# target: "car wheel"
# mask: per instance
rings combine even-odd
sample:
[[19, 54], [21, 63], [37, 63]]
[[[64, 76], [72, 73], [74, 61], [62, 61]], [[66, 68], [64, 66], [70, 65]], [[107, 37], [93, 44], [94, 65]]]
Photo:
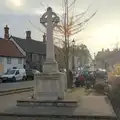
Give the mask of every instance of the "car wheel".
[[34, 80], [34, 76], [32, 76], [32, 80]]
[[1, 78], [0, 81], [1, 84], [3, 82]]
[[16, 78], [14, 77], [12, 78], [13, 82], [16, 82]]
[[24, 75], [22, 80], [25, 81], [26, 79], [26, 77]]

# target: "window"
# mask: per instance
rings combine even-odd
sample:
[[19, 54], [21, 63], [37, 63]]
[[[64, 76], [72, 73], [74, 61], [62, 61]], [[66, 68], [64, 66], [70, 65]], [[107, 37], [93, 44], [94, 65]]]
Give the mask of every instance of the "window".
[[36, 61], [37, 56], [35, 55], [37, 54], [33, 54], [33, 61]]
[[18, 60], [18, 64], [22, 64], [22, 59], [19, 58]]
[[11, 58], [7, 58], [7, 64], [11, 64]]
[[32, 60], [32, 54], [28, 54], [28, 60]]
[[17, 70], [15, 75], [18, 75], [19, 74], [19, 70]]
[[3, 62], [3, 58], [1, 56], [0, 58], [0, 64], [4, 63]]
[[9, 70], [11, 69], [7, 70], [8, 71], [4, 74], [9, 75], [13, 74], [17, 71], [15, 70]]
[[39, 56], [39, 61], [43, 60], [42, 59], [42, 56], [40, 54]]

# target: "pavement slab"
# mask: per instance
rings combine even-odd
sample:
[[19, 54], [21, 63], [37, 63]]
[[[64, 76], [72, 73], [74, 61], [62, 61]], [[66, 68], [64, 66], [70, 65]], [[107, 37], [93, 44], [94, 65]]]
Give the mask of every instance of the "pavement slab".
[[57, 115], [61, 116], [59, 115], [65, 116], [63, 115], [72, 116], [105, 116], [114, 117], [117, 115], [114, 112], [112, 107], [109, 101], [106, 96], [84, 96], [82, 97], [81, 97], [77, 107], [43, 107], [31, 106], [33, 107], [29, 106], [15, 106], [4, 111], [3, 113], [11, 115], [11, 114], [16, 115], [23, 115], [27, 116], [25, 115], [32, 116], [49, 115], [54, 116], [52, 115]]
[[[32, 120], [33, 117], [42, 117], [42, 119], [49, 120], [47, 119], [50, 118], [54, 116], [58, 117], [62, 116], [72, 118], [70, 119], [73, 120], [72, 117], [77, 117], [79, 118], [84, 116], [91, 117], [97, 117], [97, 118], [101, 117], [107, 118], [107, 120], [108, 120], [108, 116], [111, 120], [117, 117], [116, 116], [116, 115], [107, 97], [108, 96], [98, 96], [90, 95], [86, 96], [85, 93], [85, 89], [83, 88], [77, 88], [79, 89], [74, 89], [73, 91], [68, 93], [65, 99], [66, 100], [76, 100], [78, 103], [78, 105], [73, 107], [64, 107], [46, 106], [48, 107], [40, 106], [19, 106], [13, 105], [15, 106], [8, 108], [10, 109], [5, 109], [5, 110], [0, 112], [0, 120], [3, 116], [7, 116], [9, 117], [3, 120], [9, 120], [7, 119], [13, 116], [15, 116], [12, 118], [19, 116], [20, 119], [24, 120], [23, 117], [31, 117], [30, 119]], [[62, 120], [62, 118], [59, 118], [59, 120]], [[48, 117], [45, 119], [46, 115]], [[26, 97], [26, 98], [28, 99], [27, 95]], [[86, 119], [88, 120], [88, 118]]]

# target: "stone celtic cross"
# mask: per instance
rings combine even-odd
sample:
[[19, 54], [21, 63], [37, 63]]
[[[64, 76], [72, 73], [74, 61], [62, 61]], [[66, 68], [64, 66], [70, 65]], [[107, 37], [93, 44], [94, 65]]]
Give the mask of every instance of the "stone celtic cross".
[[55, 56], [54, 49], [53, 34], [53, 29], [57, 24], [59, 22], [59, 18], [56, 14], [56, 13], [53, 12], [51, 7], [48, 7], [47, 10], [48, 11], [44, 13], [40, 19], [40, 22], [46, 29], [47, 45], [46, 48], [46, 62], [51, 62], [49, 63], [55, 62]]

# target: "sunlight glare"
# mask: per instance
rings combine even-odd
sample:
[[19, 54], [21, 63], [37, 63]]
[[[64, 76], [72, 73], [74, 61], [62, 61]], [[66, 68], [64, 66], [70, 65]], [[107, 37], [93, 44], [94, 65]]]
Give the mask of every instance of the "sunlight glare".
[[119, 35], [120, 27], [119, 29], [120, 26], [113, 24], [107, 24], [103, 26], [97, 30], [96, 31], [94, 35], [94, 36], [96, 39], [97, 40], [101, 40], [99, 41], [106, 42], [104, 41], [108, 42], [112, 39], [113, 39], [117, 38], [115, 37]]
[[8, 0], [7, 2], [15, 7], [21, 7], [23, 4], [23, 0]]

